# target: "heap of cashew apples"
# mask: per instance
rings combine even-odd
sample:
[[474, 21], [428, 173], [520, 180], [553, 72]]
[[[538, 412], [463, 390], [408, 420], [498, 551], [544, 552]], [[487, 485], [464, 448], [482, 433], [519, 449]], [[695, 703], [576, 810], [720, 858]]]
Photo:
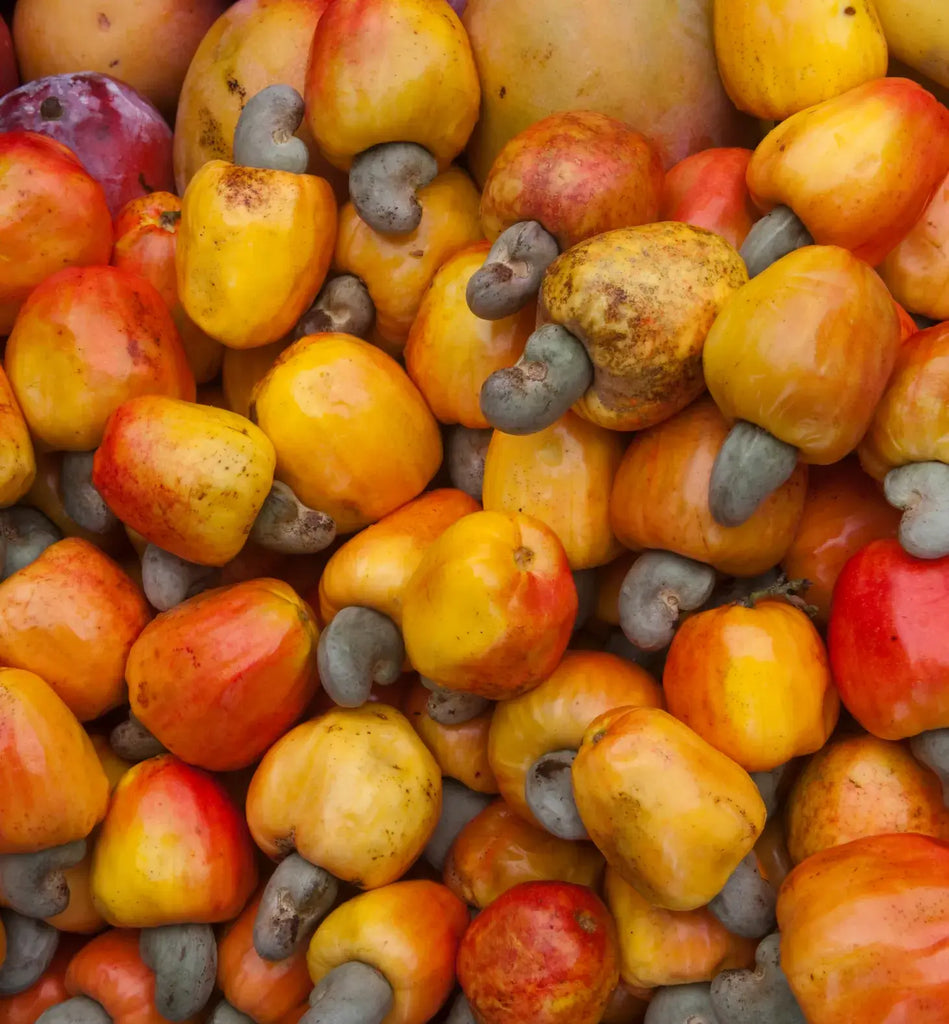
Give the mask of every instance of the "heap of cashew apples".
[[315, 0], [17, 0], [0, 41], [0, 1024], [948, 1024], [949, 993], [949, 16], [936, 0]]

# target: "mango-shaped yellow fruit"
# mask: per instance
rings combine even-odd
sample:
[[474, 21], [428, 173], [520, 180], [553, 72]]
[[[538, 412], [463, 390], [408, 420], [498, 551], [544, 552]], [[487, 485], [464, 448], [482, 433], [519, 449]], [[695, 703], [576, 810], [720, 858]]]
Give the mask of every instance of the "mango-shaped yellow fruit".
[[176, 253], [176, 271], [180, 301], [189, 317], [209, 335], [230, 348], [250, 348], [268, 344], [283, 337], [315, 299], [329, 268], [336, 237], [337, 207], [330, 183], [317, 176], [235, 165], [223, 160], [211, 160], [198, 170], [184, 192]]
[[372, 889], [395, 881], [412, 865], [428, 841], [441, 813], [441, 768], [406, 718], [396, 709], [378, 702], [355, 708], [336, 708], [289, 731], [266, 752], [247, 790], [246, 815], [253, 836], [259, 847], [272, 858], [286, 854], [293, 848], [308, 861], [361, 888]]
[[886, 41], [872, 0], [769, 0], [765, 3], [742, 0], [715, 0], [713, 19], [715, 48], [719, 71], [729, 97], [738, 108], [760, 118], [778, 120], [886, 74], [888, 53]]
[[671, 910], [693, 910], [708, 903], [722, 888], [743, 857], [752, 849], [764, 826], [766, 811], [760, 794], [748, 773], [672, 715], [651, 706], [609, 710], [592, 722], [585, 733], [572, 770], [574, 794], [583, 824], [611, 867], [652, 904]]
[[273, 445], [259, 428], [243, 417], [227, 410], [160, 396], [142, 396], [123, 403], [109, 419], [94, 461], [93, 482], [107, 503], [126, 526], [141, 534], [147, 541], [183, 559], [205, 565], [223, 566], [241, 550], [273, 483], [276, 459]]
[[36, 473], [36, 463], [29, 430], [5, 372], [0, 366], [0, 508], [12, 505], [22, 497], [32, 486]]

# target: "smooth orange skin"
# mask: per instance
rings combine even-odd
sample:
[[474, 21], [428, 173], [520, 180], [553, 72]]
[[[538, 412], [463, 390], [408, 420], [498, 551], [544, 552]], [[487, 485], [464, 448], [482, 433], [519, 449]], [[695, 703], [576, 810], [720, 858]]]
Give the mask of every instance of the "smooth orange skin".
[[485, 509], [504, 512], [522, 512], [545, 522], [561, 540], [573, 570], [589, 569], [609, 562], [623, 550], [613, 532], [610, 519], [610, 492], [624, 452], [624, 438], [618, 432], [596, 425], [569, 410], [549, 427], [532, 434], [517, 436], [494, 430], [486, 453], [481, 501]]
[[927, 206], [910, 230], [888, 254], [879, 267], [879, 271], [895, 299], [913, 311], [940, 321], [949, 320], [949, 261], [946, 256], [949, 245], [949, 173], [938, 185]]
[[271, 488], [276, 460], [273, 446], [264, 433], [247, 419], [229, 411], [150, 394], [123, 403], [110, 417], [93, 463], [93, 484], [123, 523], [142, 534], [146, 540], [182, 558], [204, 565], [223, 565], [239, 553]]
[[532, 0], [470, 0], [463, 14], [482, 82], [482, 110], [468, 147], [468, 161], [478, 181], [483, 182], [499, 151], [508, 140], [540, 119], [557, 111], [584, 109], [610, 115], [642, 132], [660, 150], [666, 168], [694, 152], [708, 147], [745, 144], [752, 124], [731, 105], [720, 82], [713, 45], [711, 0], [699, 0], [670, 12], [668, 0], [595, 0], [578, 6], [574, 0], [549, 0], [540, 18]]
[[820, 851], [864, 836], [911, 832], [949, 840], [949, 813], [943, 803], [941, 784], [936, 774], [916, 760], [902, 744], [868, 735], [857, 735], [834, 740], [812, 756], [795, 782], [786, 803], [787, 839], [788, 851], [795, 864]]
[[658, 219], [681, 221], [716, 232], [728, 240], [736, 249], [740, 248], [751, 227], [762, 216], [752, 202], [746, 183], [747, 169], [753, 150], [739, 147], [721, 147], [702, 150], [687, 157], [671, 167], [665, 175]]
[[295, 849], [302, 857], [360, 888], [371, 889], [388, 885], [402, 876], [419, 856], [431, 835], [441, 811], [441, 772], [436, 760], [398, 709], [378, 701], [353, 709], [336, 707], [291, 729], [267, 751], [254, 774], [246, 801], [246, 816], [255, 841], [267, 856], [278, 859]]
[[[330, 0], [237, 0], [218, 18], [202, 38], [188, 68], [179, 95], [174, 135], [173, 154], [177, 192], [182, 195], [193, 174], [209, 159], [232, 160], [234, 131], [245, 102], [262, 89], [275, 84], [287, 84], [302, 95], [312, 39], [317, 23]], [[330, 166], [321, 155], [304, 120], [296, 134], [306, 143], [310, 156], [308, 173], [329, 179], [341, 201], [348, 196], [346, 177]]]
[[249, 414], [274, 444], [277, 457], [276, 477], [289, 485], [304, 504], [332, 515], [339, 534], [348, 534], [375, 522], [420, 494], [435, 474], [442, 460], [442, 440], [437, 424], [423, 398], [398, 363], [374, 345], [342, 333], [309, 334], [284, 350], [254, 389]]
[[392, 1010], [382, 1019], [382, 1024], [424, 1024], [432, 1018], [449, 995], [455, 981], [455, 960], [460, 940], [468, 924], [468, 911], [462, 902], [443, 885], [427, 880], [408, 880], [394, 883], [354, 897], [341, 904], [320, 923], [308, 946], [307, 963], [311, 979], [315, 985], [333, 968], [353, 959], [372, 965], [384, 975], [393, 989], [394, 1001]]
[[[65, 986], [68, 996], [85, 995], [100, 1003], [116, 1024], [167, 1024], [167, 1019], [160, 1015], [154, 1005], [155, 975], [143, 962], [139, 953], [139, 931], [121, 928], [109, 930], [89, 941], [73, 957], [66, 972]], [[183, 1024], [197, 1024], [202, 1015], [198, 1014], [187, 1019]]]
[[611, 709], [595, 718], [587, 728], [572, 768], [573, 793], [585, 828], [612, 868], [653, 905], [672, 910], [694, 910], [708, 903], [722, 889], [730, 874], [759, 838], [766, 818], [765, 805], [748, 773], [674, 716], [659, 708], [644, 706]]
[[525, 781], [530, 768], [539, 757], [558, 750], [577, 749], [589, 724], [602, 713], [618, 707], [641, 706], [664, 707], [663, 694], [656, 680], [644, 669], [607, 651], [567, 651], [552, 673], [527, 694], [497, 703], [494, 709], [488, 743], [488, 755], [501, 793], [510, 808], [531, 824], [540, 827], [525, 800]]
[[250, 765], [300, 717], [317, 689], [316, 648], [319, 632], [312, 613], [290, 586], [278, 580], [264, 578], [206, 591], [157, 616], [132, 645], [126, 669], [132, 713], [167, 749], [189, 763], [214, 771], [228, 771]]
[[216, 779], [168, 754], [145, 760], [128, 771], [116, 787], [95, 845], [92, 866], [92, 897], [97, 908], [108, 923], [117, 927], [148, 927], [179, 923], [213, 923], [231, 920], [241, 911], [257, 884], [255, 853], [244, 818]]
[[748, 167], [747, 183], [754, 202], [765, 211], [776, 204], [790, 205], [819, 245], [837, 245], [874, 266], [906, 236], [923, 212], [936, 187], [949, 169], [949, 111], [921, 86], [906, 78], [881, 78], [857, 86], [833, 98], [793, 114], [773, 129], [757, 147]]
[[427, 549], [402, 594], [402, 629], [408, 658], [415, 670], [444, 686], [497, 700], [526, 692], [552, 673], [568, 645], [577, 609], [576, 589], [564, 549], [554, 532], [542, 522], [524, 514], [481, 511], [464, 516], [446, 529]]
[[3, 282], [0, 286], [0, 336], [8, 334], [22, 305], [34, 287], [63, 267], [107, 263], [113, 240], [112, 222], [102, 186], [89, 175], [73, 152], [59, 142], [33, 132], [15, 131], [3, 133], [0, 140], [0, 249], [5, 255]]
[[402, 352], [424, 295], [438, 269], [454, 254], [483, 238], [479, 215], [479, 194], [470, 177], [458, 167], [450, 167], [417, 192], [417, 197], [422, 209], [421, 219], [415, 231], [396, 235], [386, 235], [376, 232], [359, 217], [350, 202], [340, 208], [334, 263], [335, 270], [358, 276], [367, 286], [376, 311], [372, 340], [394, 356]]
[[48, 547], [37, 559], [0, 583], [0, 663], [39, 674], [54, 690], [81, 722], [91, 720], [125, 701], [125, 661], [131, 646], [152, 615], [142, 591], [116, 563], [91, 543], [78, 538], [66, 538]]
[[715, 522], [708, 508], [708, 487], [714, 461], [730, 427], [710, 398], [704, 396], [673, 417], [634, 436], [615, 475], [611, 498], [611, 518], [614, 534], [628, 549], [664, 549], [708, 564], [728, 575], [755, 576], [780, 561], [793, 540], [805, 502], [807, 468], [799, 463], [787, 482], [767, 496], [744, 525], [726, 528]]
[[510, 809], [503, 799], [498, 799], [486, 807], [460, 830], [448, 853], [443, 870], [445, 884], [467, 904], [483, 909], [513, 886], [530, 881], [564, 881], [597, 889], [605, 866], [604, 858], [592, 843], [559, 839], [545, 829], [530, 824], [519, 814]]
[[905, 342], [909, 337], [918, 332], [919, 329], [915, 322], [910, 315], [902, 305], [894, 300], [894, 303], [900, 323], [901, 335], [901, 342]]
[[794, 540], [782, 559], [782, 567], [790, 579], [805, 579], [811, 582], [803, 595], [808, 604], [817, 608], [816, 622], [826, 626], [830, 611], [833, 587], [839, 574], [849, 557], [870, 541], [896, 536], [901, 513], [887, 502], [879, 486], [862, 469], [854, 456], [828, 467], [816, 466], [810, 469], [804, 509]]
[[526, 882], [507, 891], [476, 917], [465, 934], [458, 954], [458, 979], [479, 1024], [597, 1024], [619, 979], [617, 927], [606, 907], [589, 888], [559, 881]]
[[462, 491], [452, 488], [440, 488], [420, 495], [353, 536], [337, 549], [329, 559], [319, 579], [318, 597], [320, 620], [325, 627], [342, 607], [355, 605], [372, 608], [390, 617], [397, 625], [401, 624], [403, 591], [427, 549], [448, 527], [464, 516], [481, 509], [479, 503]]
[[619, 938], [621, 979], [628, 984], [642, 988], [710, 981], [719, 971], [753, 967], [757, 941], [733, 935], [706, 907], [688, 911], [674, 911], [653, 906], [614, 871], [608, 868], [604, 880], [604, 898], [615, 919]]
[[901, 345], [901, 330], [893, 301], [881, 279], [866, 263], [841, 247], [816, 244], [795, 250], [766, 269], [728, 299], [706, 338], [703, 356], [706, 385], [726, 420], [744, 419], [767, 430], [779, 439], [798, 448], [803, 461], [829, 466], [855, 449], [869, 425], [876, 404], [885, 389]]
[[429, 150], [443, 171], [464, 147], [478, 117], [481, 90], [466, 30], [453, 10], [435, 0], [334, 0], [319, 20], [313, 38], [305, 83], [306, 121], [323, 154], [332, 165], [347, 171], [356, 155], [376, 145], [389, 142], [413, 142]]
[[553, 114], [537, 121], [509, 140], [497, 155], [485, 180], [481, 200], [481, 219], [486, 237], [493, 242], [505, 229], [520, 221], [536, 221], [555, 237], [562, 251], [606, 230], [657, 221], [663, 180], [662, 158], [650, 140], [623, 122], [592, 110], [577, 110]]
[[196, 385], [177, 331], [163, 299], [152, 284], [133, 273], [108, 266], [67, 268], [47, 278], [32, 291], [22, 308], [8, 340], [4, 358], [6, 371], [34, 437], [55, 448], [85, 452], [100, 443], [108, 416], [123, 402], [139, 395], [161, 395], [194, 401]]
[[871, 423], [857, 450], [861, 465], [875, 480], [882, 481], [890, 469], [913, 462], [926, 461], [949, 461], [949, 321], [916, 333], [903, 343], [885, 391], [876, 406]]
[[517, 314], [494, 321], [484, 320], [474, 315], [467, 306], [466, 291], [469, 280], [483, 264], [490, 247], [488, 241], [479, 241], [465, 247], [447, 259], [437, 271], [422, 298], [408, 335], [404, 350], [406, 370], [441, 423], [462, 425], [473, 429], [485, 429], [490, 426], [480, 409], [480, 390], [487, 377], [496, 370], [511, 366], [520, 358], [528, 337], [534, 328], [536, 312], [534, 303], [530, 302]]
[[70, 995], [66, 987], [66, 975], [69, 964], [76, 953], [81, 940], [73, 939], [63, 936], [48, 968], [33, 985], [19, 994], [0, 998], [0, 1018], [7, 1024], [34, 1024], [39, 1016], [46, 1010], [66, 1000]]
[[221, 369], [225, 347], [204, 332], [187, 316], [179, 300], [174, 258], [180, 219], [181, 199], [170, 192], [154, 192], [131, 200], [119, 211], [114, 222], [115, 239], [111, 261], [112, 265], [131, 271], [148, 280], [160, 293], [173, 317], [192, 372], [198, 385], [213, 380]]
[[619, 613], [618, 604], [620, 591], [626, 575], [638, 556], [638, 552], [624, 550], [621, 555], [596, 570], [597, 594], [593, 618], [598, 622], [613, 626], [619, 626]]
[[781, 934], [781, 966], [809, 1024], [911, 1024], [943, 1024], [949, 999], [949, 843], [913, 834], [869, 836], [820, 852], [798, 865], [785, 881], [778, 897], [777, 916]]
[[36, 474], [36, 459], [28, 427], [5, 372], [0, 366], [0, 468], [0, 507], [6, 507], [15, 503], [26, 494], [34, 482]]
[[228, 926], [218, 943], [218, 961], [217, 982], [226, 999], [238, 1010], [252, 1018], [255, 1024], [280, 1024], [295, 1011], [300, 1017], [308, 1006], [308, 996], [312, 986], [307, 967], [305, 950], [301, 948], [283, 960], [275, 962], [263, 960], [257, 953], [253, 944], [254, 921], [263, 894], [261, 889], [248, 903], [237, 919]]
[[832, 733], [839, 715], [840, 701], [832, 680], [824, 643], [806, 613], [780, 598], [759, 600], [752, 609], [739, 604], [727, 605], [689, 616], [677, 629], [668, 651], [663, 676], [663, 689], [670, 712], [749, 772], [767, 771], [794, 758], [820, 749]]
[[769, 818], [766, 823], [761, 835], [754, 848], [756, 862], [760, 875], [778, 891], [794, 865], [787, 847], [787, 838], [785, 824], [785, 815], [780, 813]]
[[92, 70], [121, 79], [151, 100], [167, 117], [173, 114], [181, 86], [191, 58], [206, 31], [226, 6], [225, 0], [150, 0], [130, 6], [122, 0], [26, 0], [15, 8], [13, 26], [16, 49], [25, 81], [58, 74]]
[[109, 797], [109, 784], [87, 733], [56, 692], [35, 673], [15, 668], [0, 668], [0, 695], [2, 699], [2, 718], [0, 722], [0, 853], [30, 853], [86, 837], [104, 816]]
[[35, 451], [37, 471], [33, 483], [22, 500], [23, 504], [36, 508], [45, 514], [61, 531], [67, 537], [79, 537], [95, 545], [107, 554], [122, 560], [129, 554], [129, 543], [125, 528], [120, 523], [104, 534], [96, 534], [81, 527], [68, 516], [63, 505], [61, 482], [62, 453], [39, 448]]
[[249, 349], [225, 348], [221, 370], [222, 389], [225, 407], [245, 417], [249, 416], [252, 395], [254, 388], [270, 369], [278, 356], [289, 346], [286, 338], [270, 344]]
[[407, 687], [401, 702], [401, 709], [435, 758], [444, 776], [456, 779], [473, 791], [491, 794], [499, 792], [497, 783], [488, 759], [488, 737], [493, 711], [492, 706], [466, 722], [456, 725], [443, 725], [431, 718], [427, 711], [427, 704], [430, 692], [416, 677]]

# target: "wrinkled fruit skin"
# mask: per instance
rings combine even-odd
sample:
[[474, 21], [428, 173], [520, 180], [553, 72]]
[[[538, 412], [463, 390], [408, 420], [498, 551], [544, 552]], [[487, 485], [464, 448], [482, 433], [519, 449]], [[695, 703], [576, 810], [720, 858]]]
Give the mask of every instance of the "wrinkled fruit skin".
[[949, 726], [949, 692], [945, 683], [949, 672], [949, 645], [946, 634], [936, 626], [949, 611], [949, 557], [921, 561], [904, 552], [895, 538], [869, 543], [847, 562], [837, 581], [828, 629], [828, 647], [833, 674], [844, 705], [865, 729], [880, 738], [894, 740], [914, 736], [921, 732]]
[[[103, 74], [80, 72], [72, 74], [56, 75], [29, 81], [0, 100], [0, 132], [26, 128], [58, 140], [73, 150], [93, 177], [102, 184], [111, 213], [115, 215], [127, 201], [155, 190], [172, 190], [174, 186], [172, 166], [172, 131], [150, 101], [124, 82]], [[60, 115], [56, 117], [43, 116], [51, 108]]]
[[619, 979], [616, 927], [606, 907], [589, 888], [562, 882], [527, 882], [508, 890], [480, 913], [465, 933], [458, 956], [458, 978], [478, 1021], [487, 1024], [521, 1024], [524, 1020], [540, 1024], [597, 1024]]

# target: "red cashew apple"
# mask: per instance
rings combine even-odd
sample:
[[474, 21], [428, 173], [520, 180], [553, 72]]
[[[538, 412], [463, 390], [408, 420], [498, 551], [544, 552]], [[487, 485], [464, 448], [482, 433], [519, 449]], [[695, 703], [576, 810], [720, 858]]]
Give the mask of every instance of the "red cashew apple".
[[0, 97], [15, 89], [19, 81], [16, 61], [10, 32], [5, 21], [0, 16]]

